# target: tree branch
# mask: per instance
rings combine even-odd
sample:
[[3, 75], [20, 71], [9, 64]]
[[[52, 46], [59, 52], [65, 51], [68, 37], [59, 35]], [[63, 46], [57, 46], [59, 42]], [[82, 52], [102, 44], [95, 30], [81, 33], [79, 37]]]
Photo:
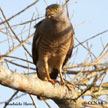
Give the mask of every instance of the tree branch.
[[[68, 87], [62, 86], [57, 83], [54, 85], [49, 82], [40, 80], [39, 77], [38, 79], [36, 75], [35, 75], [31, 77], [21, 74], [14, 72], [12, 72], [4, 67], [5, 66], [0, 65], [0, 84], [1, 84], [7, 87], [14, 89], [31, 94], [38, 96], [43, 96], [41, 97], [49, 98], [55, 101], [57, 105], [61, 108], [83, 108], [86, 106], [82, 104], [85, 102], [84, 100], [80, 98], [78, 100], [74, 100], [81, 94], [81, 91], [79, 90], [75, 90], [73, 87], [70, 92], [67, 88]], [[94, 94], [92, 90], [90, 91], [92, 92], [88, 91], [83, 95], [91, 95], [93, 93], [93, 94], [94, 95], [107, 94], [108, 92], [108, 90], [102, 90], [98, 92], [95, 92]]]
[[0, 22], [0, 25], [8, 21], [9, 21], [15, 17], [19, 15], [31, 7], [36, 4], [39, 0], [36, 0], [36, 1], [29, 5], [19, 12], [12, 16], [6, 20], [2, 22]]
[[[43, 81], [37, 78], [37, 76], [35, 75], [31, 77], [25, 76], [25, 75], [14, 72], [12, 72], [4, 67], [5, 66], [0, 65], [0, 84], [1, 84], [7, 87], [14, 89], [19, 90], [23, 92], [27, 92], [27, 93], [39, 96], [41, 96], [52, 99], [59, 105], [61, 106], [61, 102], [62, 104], [64, 101], [66, 108], [73, 108], [68, 106], [70, 106], [75, 105], [72, 103], [75, 103], [76, 106], [76, 102], [73, 101], [75, 97], [76, 98], [78, 94], [78, 92], [76, 92], [73, 88], [70, 92], [67, 88], [67, 87], [59, 85], [58, 83], [54, 85], [46, 81]], [[64, 108], [65, 107], [60, 107], [60, 108]], [[63, 106], [63, 103], [62, 105]]]
[[[43, 96], [47, 98], [62, 99], [75, 99], [73, 98], [77, 97], [77, 91], [76, 93], [74, 89], [72, 89], [72, 91], [68, 91], [68, 89], [64, 86], [59, 85], [58, 83], [54, 85], [46, 81], [43, 81], [37, 78], [37, 76], [35, 76], [35, 75], [31, 77], [25, 76], [25, 75], [14, 72], [12, 72], [4, 67], [5, 66], [0, 65], [0, 84], [1, 84], [8, 87], [18, 90], [23, 91], [21, 92], [26, 92], [31, 94], [39, 96]], [[47, 88], [48, 90], [48, 91], [46, 90]], [[50, 91], [52, 92], [49, 92]]]

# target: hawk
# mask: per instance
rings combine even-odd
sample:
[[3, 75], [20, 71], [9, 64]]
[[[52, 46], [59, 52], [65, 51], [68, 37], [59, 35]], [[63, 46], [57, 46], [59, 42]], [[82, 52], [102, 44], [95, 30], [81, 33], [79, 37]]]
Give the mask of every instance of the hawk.
[[32, 54], [33, 62], [36, 66], [37, 73], [38, 77], [42, 80], [52, 82], [50, 83], [55, 83], [59, 72], [61, 81], [60, 83], [63, 85], [64, 84], [68, 87], [64, 82], [62, 72], [61, 72], [63, 67], [71, 56], [74, 44], [74, 31], [71, 23], [64, 9], [64, 6], [57, 4], [52, 4], [46, 8], [46, 12], [45, 16], [47, 16], [35, 26], [36, 30], [34, 34], [34, 36], [32, 46]]

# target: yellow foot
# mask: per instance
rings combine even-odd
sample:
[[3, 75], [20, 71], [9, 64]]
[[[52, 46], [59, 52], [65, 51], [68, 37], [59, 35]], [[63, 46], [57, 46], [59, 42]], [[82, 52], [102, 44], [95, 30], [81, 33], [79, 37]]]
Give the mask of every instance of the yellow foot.
[[70, 92], [72, 87], [73, 89], [73, 86], [71, 85], [65, 84], [62, 80], [60, 83], [61, 85], [65, 85], [67, 87]]
[[65, 84], [65, 85], [68, 89], [70, 92], [72, 87], [73, 89], [73, 86], [71, 85]]
[[47, 80], [53, 84], [54, 84], [58, 81], [57, 80], [49, 79]]

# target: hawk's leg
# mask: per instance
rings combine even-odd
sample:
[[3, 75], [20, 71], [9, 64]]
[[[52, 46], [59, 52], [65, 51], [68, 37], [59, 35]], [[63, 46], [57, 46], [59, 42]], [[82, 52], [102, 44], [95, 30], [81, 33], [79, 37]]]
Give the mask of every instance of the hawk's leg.
[[48, 63], [46, 58], [45, 60], [45, 70], [47, 77], [47, 81], [48, 81], [54, 84], [58, 81], [53, 79], [52, 78], [51, 80], [50, 75], [48, 71]]
[[61, 71], [59, 71], [60, 75], [61, 82], [60, 83], [61, 85], [65, 85], [68, 89], [69, 90], [71, 90], [72, 86], [69, 85], [64, 83], [63, 76]]
[[59, 69], [59, 71], [61, 82], [60, 81], [61, 85], [64, 85], [63, 75], [62, 74], [61, 69]]
[[60, 68], [59, 72], [61, 81], [60, 83], [61, 85], [65, 85], [68, 89], [69, 90], [71, 90], [72, 86], [69, 86], [67, 83], [66, 85], [63, 79], [63, 76]]
[[47, 80], [52, 83], [55, 84], [57, 81], [50, 78], [50, 76], [48, 70], [46, 69], [45, 71], [47, 76]]

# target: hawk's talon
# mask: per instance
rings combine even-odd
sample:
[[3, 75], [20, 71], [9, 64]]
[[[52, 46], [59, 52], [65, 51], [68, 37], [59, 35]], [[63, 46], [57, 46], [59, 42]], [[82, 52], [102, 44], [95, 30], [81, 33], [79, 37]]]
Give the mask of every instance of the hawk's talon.
[[60, 83], [61, 85], [65, 85], [64, 81], [61, 81]]
[[66, 84], [62, 81], [60, 83], [61, 85], [65, 85], [68, 89], [70, 92], [72, 87], [73, 89], [73, 86]]
[[49, 79], [47, 80], [53, 84], [54, 84], [58, 81], [57, 80]]
[[73, 86], [71, 85], [65, 84], [65, 85], [68, 89], [70, 92], [72, 87], [73, 89]]

